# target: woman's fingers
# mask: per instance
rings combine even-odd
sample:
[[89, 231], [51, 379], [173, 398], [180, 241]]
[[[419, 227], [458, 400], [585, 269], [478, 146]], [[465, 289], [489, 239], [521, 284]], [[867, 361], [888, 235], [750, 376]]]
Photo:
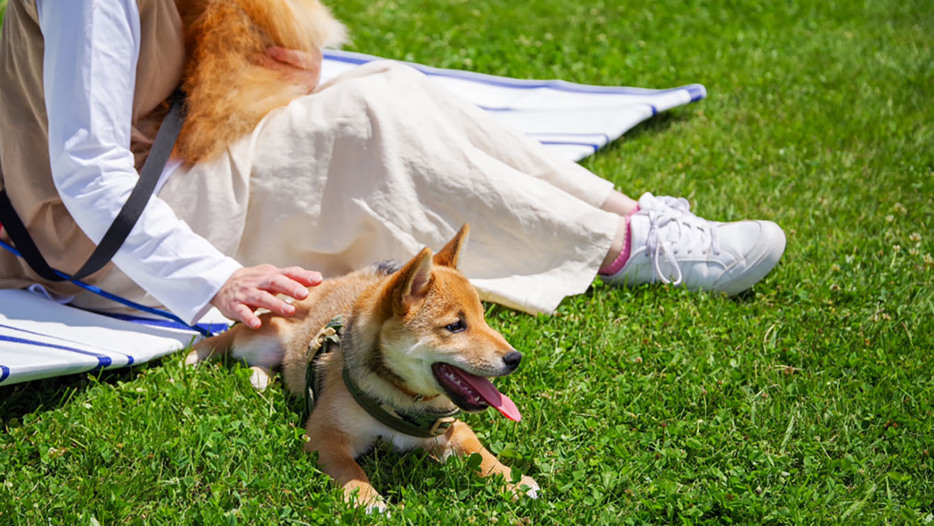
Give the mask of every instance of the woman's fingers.
[[307, 287], [321, 284], [321, 274], [298, 267], [290, 267], [282, 270], [272, 265], [265, 264], [252, 267], [246, 267], [236, 270], [210, 302], [227, 317], [241, 322], [254, 329], [262, 324], [253, 311], [262, 308], [281, 316], [292, 316], [296, 307], [276, 296], [281, 293], [296, 299], [304, 299], [308, 295]]
[[264, 290], [259, 290], [254, 292], [253, 296], [249, 302], [245, 302], [248, 306], [254, 309], [263, 308], [275, 314], [286, 317], [293, 315], [295, 311], [295, 307], [272, 294]]
[[[259, 291], [268, 293], [283, 294], [299, 300], [303, 299], [308, 296], [307, 286], [296, 280], [284, 274], [276, 274], [270, 276], [267, 281], [261, 284], [258, 288]], [[268, 304], [268, 298], [262, 296], [257, 298], [256, 303], [262, 302], [264, 307], [269, 308], [264, 304]]]
[[[232, 313], [223, 313], [229, 318], [243, 323], [252, 329], [257, 329], [261, 326], [261, 322], [251, 309], [244, 304], [238, 304], [234, 306]], [[223, 312], [223, 309], [219, 309]]]
[[[281, 269], [283, 275], [301, 284], [303, 287], [303, 291], [307, 294], [307, 288], [304, 287], [315, 286], [319, 285], [323, 279], [322, 275], [318, 272], [314, 271], [310, 271], [296, 266]], [[303, 299], [296, 296], [292, 296], [298, 299]]]
[[307, 270], [297, 266], [293, 266], [282, 269], [283, 274], [302, 283], [307, 286], [315, 286], [321, 283], [322, 279], [322, 276], [319, 272]]

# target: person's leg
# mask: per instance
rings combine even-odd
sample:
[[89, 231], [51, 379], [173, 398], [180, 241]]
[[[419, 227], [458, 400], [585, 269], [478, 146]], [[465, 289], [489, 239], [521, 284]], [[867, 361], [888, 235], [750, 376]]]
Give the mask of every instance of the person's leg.
[[[638, 203], [613, 189], [613, 185], [576, 164], [554, 157], [536, 142], [500, 124], [483, 111], [434, 85], [428, 78], [404, 65], [383, 63], [361, 67], [268, 119], [253, 137], [250, 214], [239, 253], [264, 258], [278, 247], [291, 246], [292, 256], [285, 262], [310, 261], [330, 275], [379, 258], [409, 256], [424, 245], [439, 246], [465, 221], [472, 222], [472, 257], [465, 259], [471, 277], [487, 298], [528, 310], [552, 310], [562, 297], [583, 291], [600, 269], [609, 283], [630, 285], [669, 280], [690, 288], [734, 292], [736, 284], [753, 284], [773, 267], [785, 244], [779, 228], [766, 222], [714, 223], [699, 219], [687, 210], [685, 201], [644, 195]], [[279, 218], [309, 232], [298, 241], [292, 238], [276, 240], [267, 229], [251, 236], [250, 225], [274, 224]], [[313, 239], [311, 233], [320, 228], [330, 228], [336, 240]], [[289, 195], [288, 203], [276, 203], [278, 195]], [[278, 230], [292, 237], [292, 228]]]
[[[448, 120], [450, 126], [456, 127], [471, 144], [513, 168], [541, 179], [558, 188], [603, 210], [617, 214], [621, 219], [610, 248], [600, 265], [600, 274], [611, 284], [635, 285], [659, 281], [684, 286], [691, 289], [716, 290], [733, 294], [749, 287], [761, 279], [774, 267], [784, 250], [785, 240], [781, 229], [773, 223], [765, 221], [744, 221], [733, 223], [718, 223], [704, 220], [689, 212], [686, 200], [645, 194], [637, 201], [612, 188], [611, 184], [575, 163], [554, 157], [536, 141], [503, 126], [489, 114], [422, 77], [420, 90]], [[639, 258], [632, 259], [630, 254], [640, 254]]]
[[637, 201], [618, 191], [613, 190], [599, 207], [603, 210], [615, 213], [623, 217], [627, 216], [635, 212], [639, 206]]

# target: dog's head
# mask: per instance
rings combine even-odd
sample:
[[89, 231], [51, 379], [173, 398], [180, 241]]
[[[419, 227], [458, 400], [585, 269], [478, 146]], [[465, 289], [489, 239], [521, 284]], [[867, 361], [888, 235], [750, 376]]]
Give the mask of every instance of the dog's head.
[[492, 405], [507, 417], [517, 420], [521, 417], [514, 404], [494, 387], [488, 378], [508, 375], [517, 369], [522, 357], [501, 335], [487, 324], [479, 297], [475, 289], [457, 268], [457, 263], [467, 239], [469, 227], [465, 225], [436, 255], [427, 247], [390, 277], [381, 290], [379, 301], [382, 321], [375, 346], [366, 360], [371, 370], [390, 376], [397, 387], [427, 398], [443, 394], [464, 411], [481, 411]]

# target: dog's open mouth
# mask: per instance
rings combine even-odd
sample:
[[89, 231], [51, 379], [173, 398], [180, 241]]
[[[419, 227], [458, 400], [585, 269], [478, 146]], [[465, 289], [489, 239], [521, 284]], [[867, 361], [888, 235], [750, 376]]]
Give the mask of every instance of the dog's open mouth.
[[521, 421], [521, 415], [514, 402], [495, 388], [488, 378], [474, 375], [454, 366], [440, 362], [432, 365], [433, 374], [450, 399], [461, 409], [470, 412], [481, 411], [491, 406], [508, 418], [515, 421]]

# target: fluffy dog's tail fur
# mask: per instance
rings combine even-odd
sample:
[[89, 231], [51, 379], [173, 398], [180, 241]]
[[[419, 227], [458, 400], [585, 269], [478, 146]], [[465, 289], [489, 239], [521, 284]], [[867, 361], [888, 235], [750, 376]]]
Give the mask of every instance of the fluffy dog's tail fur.
[[267, 113], [307, 93], [308, 89], [285, 69], [270, 68], [262, 65], [267, 47], [276, 46], [308, 52], [326, 45], [339, 45], [346, 37], [345, 29], [318, 0], [178, 0], [177, 4], [183, 20], [187, 57], [183, 87], [186, 91], [188, 115], [176, 145], [175, 155], [190, 164], [216, 156], [225, 146], [251, 131]]

